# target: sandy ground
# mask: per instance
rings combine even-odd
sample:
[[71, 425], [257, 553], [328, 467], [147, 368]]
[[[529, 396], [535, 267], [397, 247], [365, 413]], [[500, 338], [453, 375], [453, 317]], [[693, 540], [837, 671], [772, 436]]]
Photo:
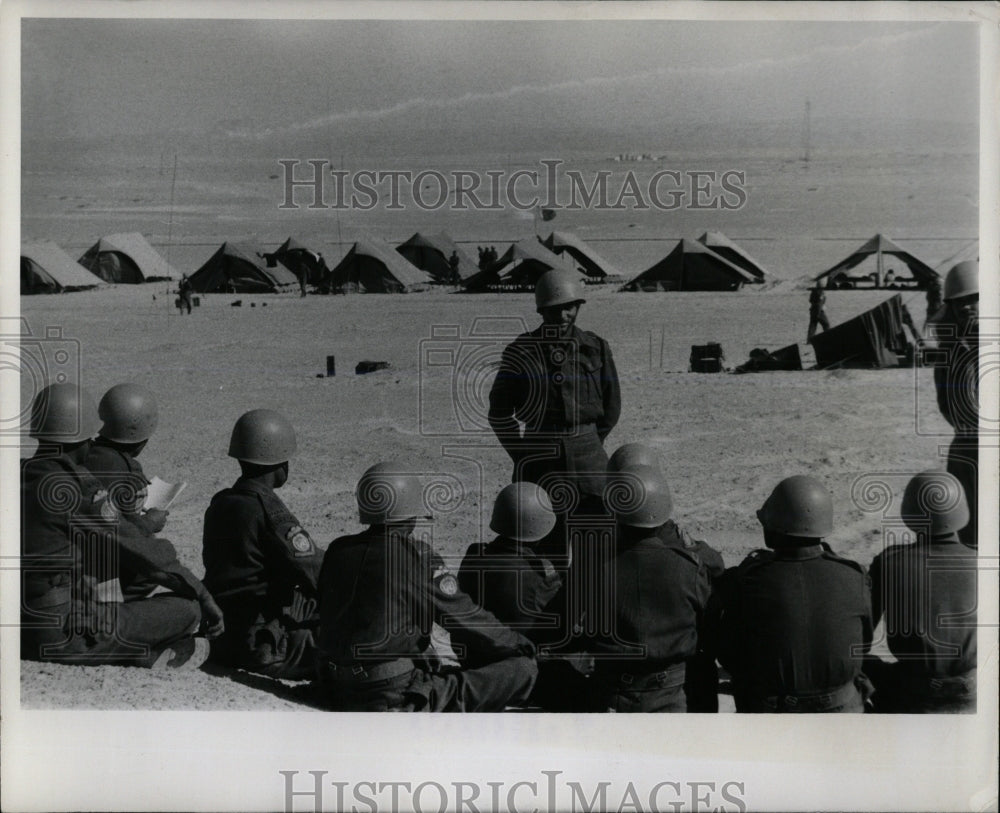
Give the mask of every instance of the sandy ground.
[[[148, 475], [188, 483], [164, 529], [185, 564], [201, 575], [201, 521], [212, 494], [237, 478], [237, 463], [225, 456], [232, 423], [246, 410], [264, 406], [284, 411], [296, 428], [300, 448], [281, 496], [322, 548], [339, 535], [358, 530], [352, 490], [359, 475], [376, 460], [396, 459], [446, 482], [434, 544], [456, 564], [467, 545], [485, 535], [491, 501], [510, 476], [509, 461], [490, 435], [480, 431], [492, 370], [488, 363], [522, 319], [529, 329], [537, 324], [530, 296], [422, 294], [399, 296], [204, 296], [191, 317], [178, 315], [162, 283], [57, 296], [22, 297], [22, 314], [35, 337], [56, 326], [79, 358], [81, 380], [97, 399], [112, 384], [131, 380], [152, 388], [160, 402], [160, 427], [140, 459]], [[935, 408], [931, 370], [854, 370], [747, 375], [700, 375], [685, 372], [691, 344], [719, 341], [732, 367], [745, 360], [753, 346], [774, 349], [805, 338], [808, 306], [804, 292], [619, 294], [609, 290], [590, 290], [578, 324], [610, 340], [623, 386], [623, 415], [606, 446], [641, 440], [656, 447], [671, 478], [678, 522], [719, 549], [730, 566], [761, 544], [755, 512], [778, 479], [797, 473], [812, 473], [828, 485], [835, 499], [837, 529], [829, 540], [836, 550], [867, 564], [883, 546], [883, 526], [899, 520], [896, 503], [883, 514], [864, 509], [876, 479], [898, 498], [909, 474], [941, 463], [950, 432]], [[303, 709], [317, 702], [310, 689], [241, 673], [158, 674], [122, 667], [68, 667], [23, 663], [20, 700], [25, 708], [204, 709]], [[835, 324], [885, 299], [881, 292], [833, 292], [827, 310]], [[463, 343], [441, 337], [435, 327], [457, 325], [463, 337], [485, 316], [494, 334]], [[429, 349], [455, 348], [455, 363], [430, 370], [421, 362]], [[366, 376], [354, 376], [354, 365], [362, 359], [387, 360], [392, 368]], [[327, 354], [336, 356], [337, 376], [324, 378]], [[923, 314], [922, 294], [910, 295], [915, 314]], [[26, 375], [21, 382], [25, 402], [33, 386]]]

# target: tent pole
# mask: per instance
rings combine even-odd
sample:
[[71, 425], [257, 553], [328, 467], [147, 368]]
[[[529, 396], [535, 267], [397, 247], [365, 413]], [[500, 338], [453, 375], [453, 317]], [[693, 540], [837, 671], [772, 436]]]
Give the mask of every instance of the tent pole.
[[883, 273], [883, 257], [881, 248], [877, 248], [877, 257], [876, 286], [878, 289], [882, 289], [884, 284]]

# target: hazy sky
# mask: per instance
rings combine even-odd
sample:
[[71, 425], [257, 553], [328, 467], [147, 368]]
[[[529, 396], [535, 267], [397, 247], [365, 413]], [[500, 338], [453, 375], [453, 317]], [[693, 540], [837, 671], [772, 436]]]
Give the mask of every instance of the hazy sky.
[[978, 39], [974, 26], [957, 23], [904, 23], [516, 22], [444, 23], [440, 22], [25, 20], [22, 29], [22, 109], [24, 138], [74, 134], [88, 137], [172, 131], [225, 131], [250, 140], [311, 131], [330, 123], [343, 127], [406, 122], [408, 116], [438, 111], [446, 117], [474, 116], [486, 125], [536, 114], [564, 118], [568, 128], [614, 118], [649, 124], [667, 115], [693, 121], [795, 119], [809, 97], [816, 115], [976, 122]]

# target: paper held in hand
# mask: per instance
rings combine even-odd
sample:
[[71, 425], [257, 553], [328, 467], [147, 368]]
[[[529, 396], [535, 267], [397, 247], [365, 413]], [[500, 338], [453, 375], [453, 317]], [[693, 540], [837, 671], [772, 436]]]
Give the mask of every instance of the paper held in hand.
[[162, 510], [167, 510], [186, 487], [186, 482], [175, 484], [168, 483], [155, 475], [147, 487], [147, 495], [142, 510], [148, 510], [154, 508]]

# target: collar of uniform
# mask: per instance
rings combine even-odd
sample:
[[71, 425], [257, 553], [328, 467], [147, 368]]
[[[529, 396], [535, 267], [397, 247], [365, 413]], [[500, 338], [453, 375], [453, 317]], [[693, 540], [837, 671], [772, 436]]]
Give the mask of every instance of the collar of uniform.
[[818, 558], [823, 555], [824, 549], [821, 543], [811, 545], [795, 546], [785, 546], [774, 549], [775, 558], [787, 560], [804, 560]]
[[541, 325], [529, 334], [534, 338], [548, 342], [556, 342], [558, 341], [575, 343], [579, 346], [588, 346], [599, 347], [599, 342], [596, 336], [590, 332], [582, 330], [574, 324], [570, 329], [569, 333], [564, 337], [549, 337], [544, 335], [546, 326], [543, 322]]
[[254, 480], [246, 479], [240, 477], [233, 486], [233, 490], [267, 496], [274, 494], [273, 489]]

